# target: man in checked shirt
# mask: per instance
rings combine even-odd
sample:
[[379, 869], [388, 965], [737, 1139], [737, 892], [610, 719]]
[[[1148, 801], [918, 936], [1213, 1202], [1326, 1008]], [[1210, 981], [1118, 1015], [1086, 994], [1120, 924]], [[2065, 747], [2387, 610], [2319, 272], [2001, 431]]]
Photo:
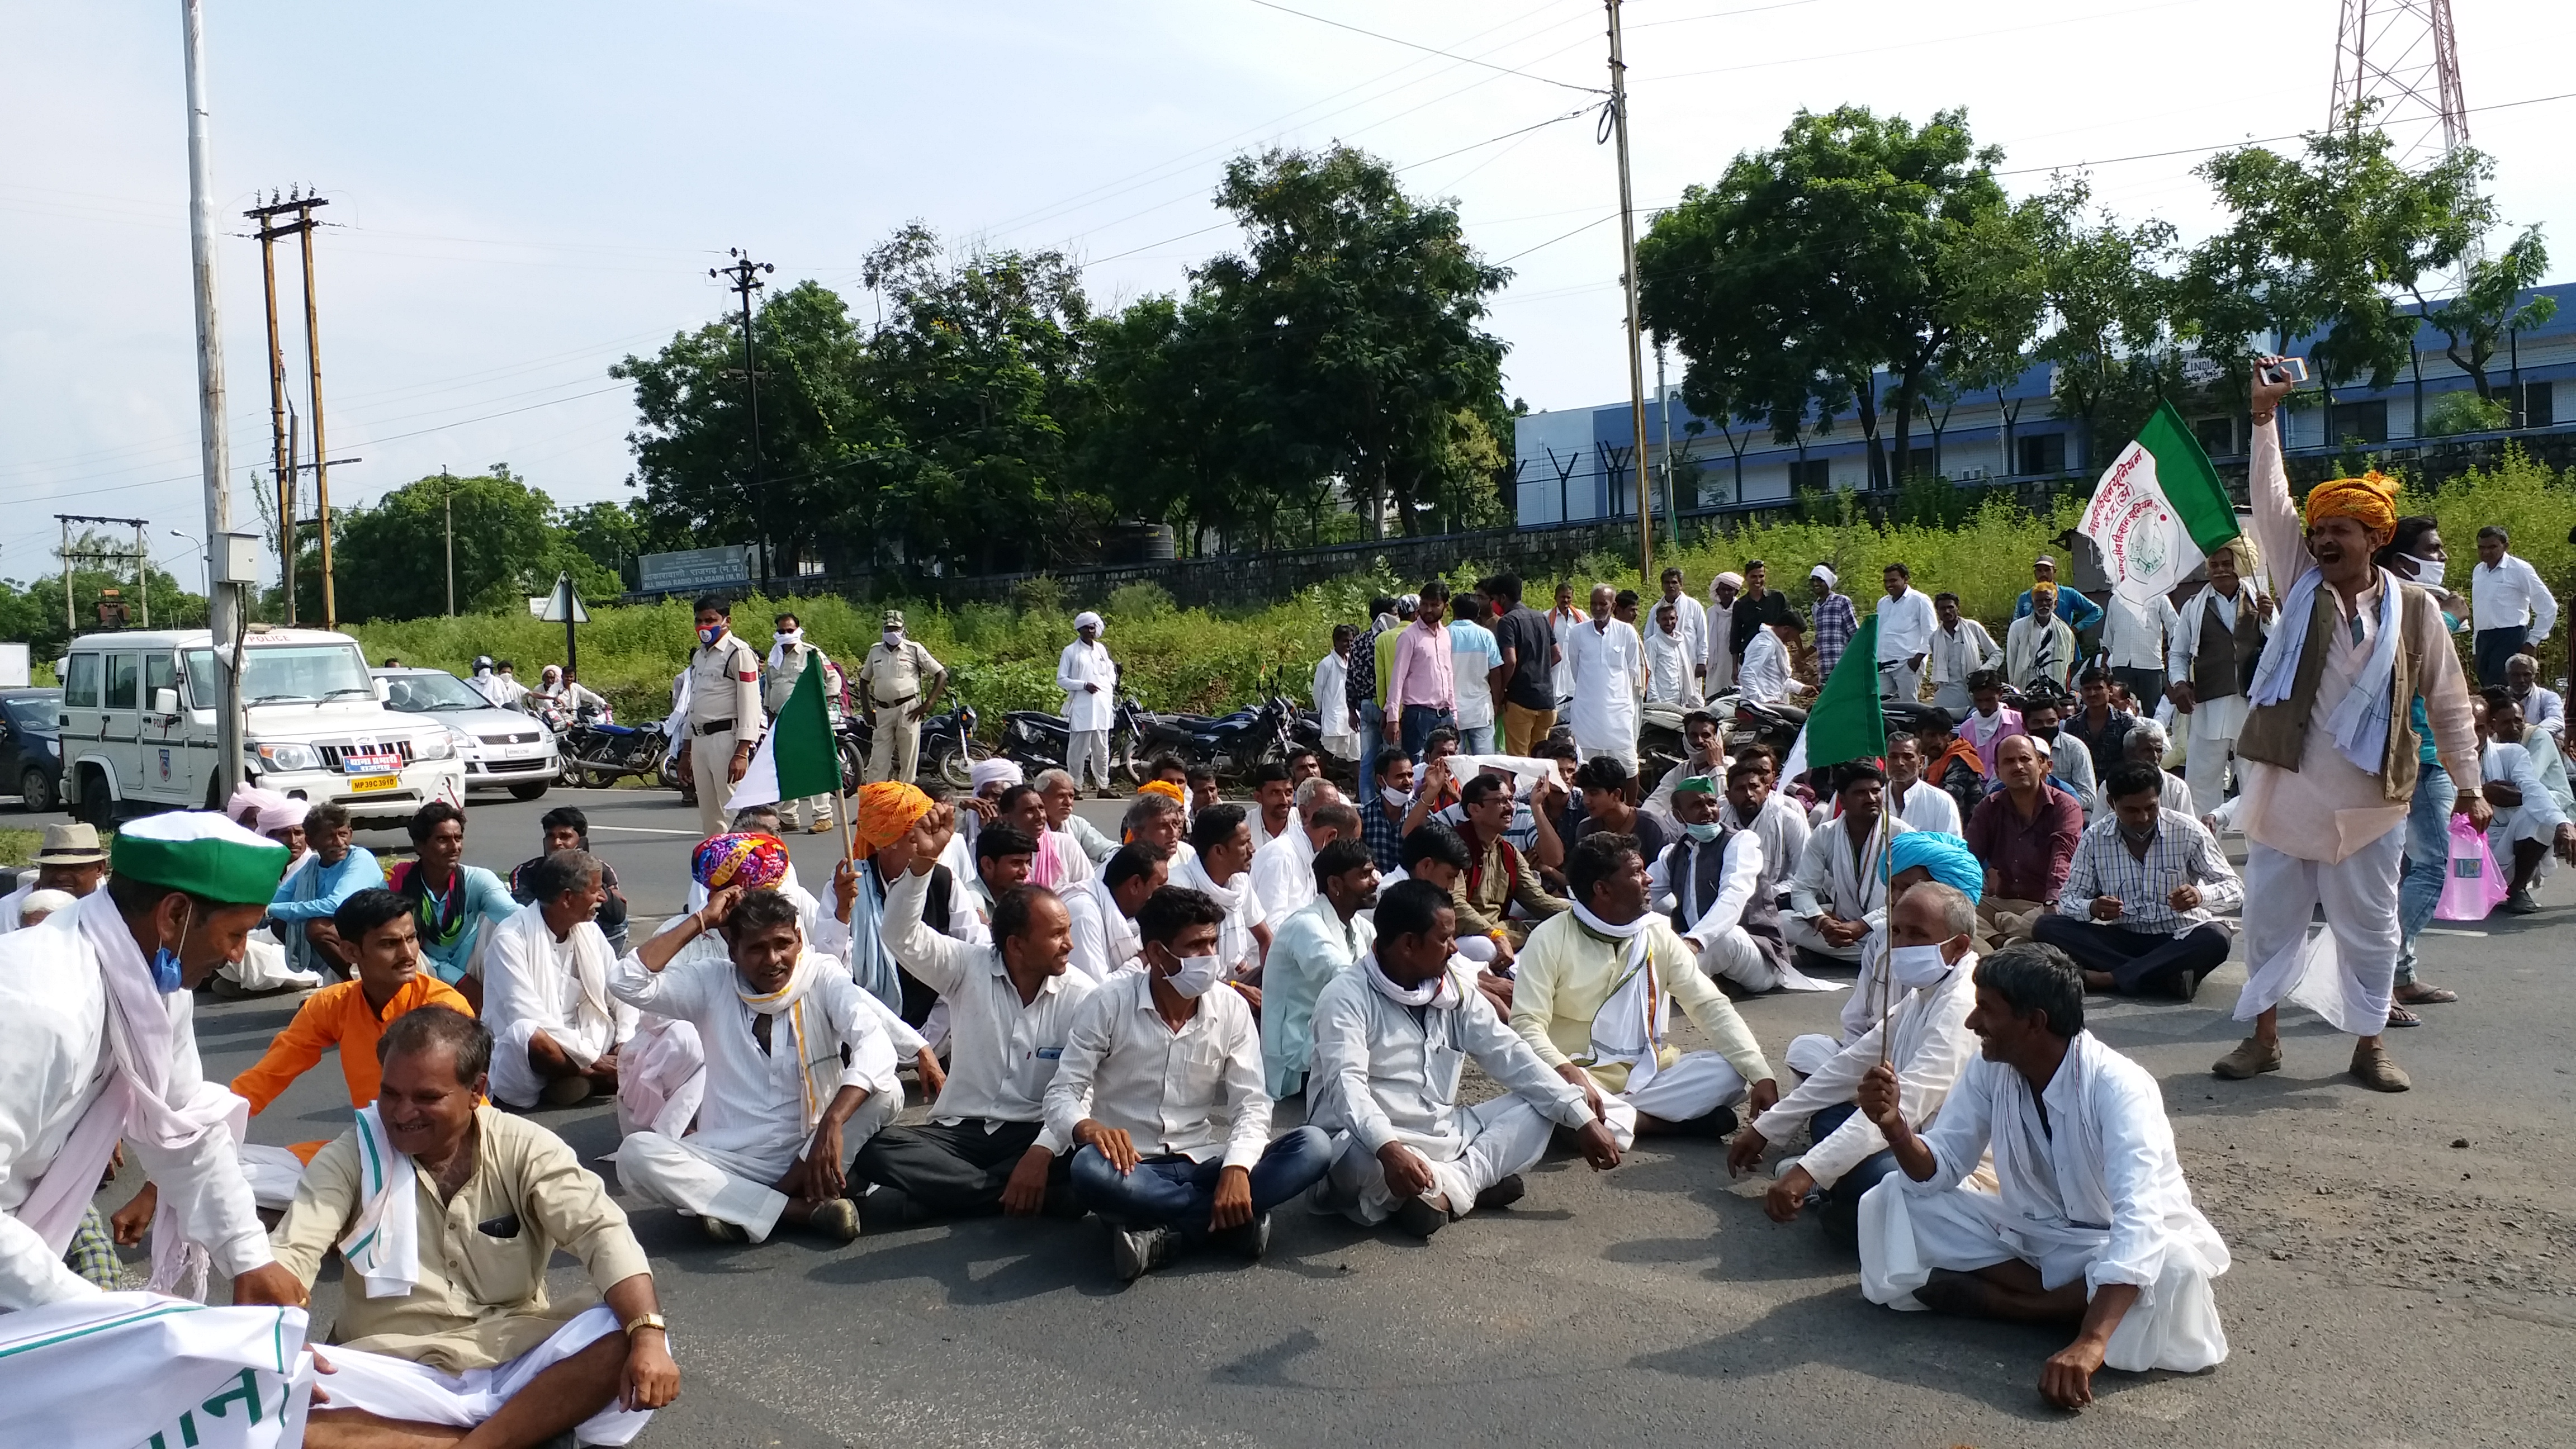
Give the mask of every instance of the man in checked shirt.
[[2160, 807], [2161, 770], [2152, 763], [2131, 760], [2114, 767], [2104, 787], [2113, 811], [2090, 826], [2079, 843], [2055, 913], [2038, 916], [2033, 939], [2060, 948], [2081, 967], [2088, 990], [2192, 999], [2201, 980], [2227, 960], [2234, 934], [2212, 911], [2241, 904], [2243, 884], [2208, 832], [2188, 814]]

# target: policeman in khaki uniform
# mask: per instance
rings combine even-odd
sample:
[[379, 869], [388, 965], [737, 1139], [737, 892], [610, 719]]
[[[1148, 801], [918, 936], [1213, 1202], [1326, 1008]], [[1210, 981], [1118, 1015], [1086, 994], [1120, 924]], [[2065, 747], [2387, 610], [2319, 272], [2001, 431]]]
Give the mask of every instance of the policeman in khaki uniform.
[[699, 598], [694, 614], [699, 644], [690, 657], [687, 727], [691, 739], [682, 764], [694, 782], [703, 837], [711, 838], [727, 829], [727, 805], [732, 785], [743, 778], [766, 724], [761, 701], [761, 658], [758, 651], [730, 631], [730, 604], [719, 596]]
[[881, 643], [871, 647], [856, 677], [861, 698], [873, 721], [873, 738], [866, 780], [911, 783], [918, 768], [920, 722], [930, 714], [947, 683], [947, 670], [925, 647], [905, 636], [901, 610], [885, 611]]

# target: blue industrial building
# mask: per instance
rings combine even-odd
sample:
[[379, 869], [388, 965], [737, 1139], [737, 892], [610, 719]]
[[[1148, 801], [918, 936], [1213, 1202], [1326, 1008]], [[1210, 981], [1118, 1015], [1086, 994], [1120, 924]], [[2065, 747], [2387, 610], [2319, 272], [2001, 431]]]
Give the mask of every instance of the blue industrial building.
[[[1784, 503], [1800, 490], [1868, 488], [1868, 446], [1856, 418], [1847, 415], [1791, 444], [1776, 443], [1766, 426], [1695, 418], [1674, 386], [1647, 400], [1648, 473], [1657, 480], [1668, 437], [1681, 496], [1671, 502], [1685, 516]], [[1914, 419], [1908, 468], [1890, 458], [1891, 471], [1970, 485], [2087, 482], [2126, 440], [2103, 439], [2100, 458], [2085, 459], [2077, 421], [2057, 416], [2051, 398], [2052, 366], [2040, 363], [1998, 393], [1960, 399], [1944, 416]], [[1523, 527], [1635, 515], [1633, 435], [1629, 406], [1621, 403], [1532, 413], [1516, 420], [1516, 520]], [[2421, 436], [2417, 421], [2445, 394], [2472, 389], [2470, 378], [2443, 354], [2448, 339], [2428, 325], [2418, 329], [2415, 365], [2389, 389], [2337, 388], [2329, 436], [2326, 410], [2313, 406], [2285, 411], [2285, 444], [2291, 455], [2333, 453], [2355, 438], [2366, 447], [2409, 442]], [[2551, 321], [2516, 336], [2486, 366], [2498, 398], [2520, 404], [2513, 434], [2576, 429], [2576, 304], [2576, 288], [2549, 286], [2524, 295], [2552, 295], [2562, 305]], [[2191, 420], [2205, 447], [2222, 468], [2248, 447], [2242, 415], [2214, 410]], [[1893, 428], [1882, 416], [1881, 441], [1893, 452]], [[1875, 378], [1882, 398], [1891, 388], [1883, 371]]]

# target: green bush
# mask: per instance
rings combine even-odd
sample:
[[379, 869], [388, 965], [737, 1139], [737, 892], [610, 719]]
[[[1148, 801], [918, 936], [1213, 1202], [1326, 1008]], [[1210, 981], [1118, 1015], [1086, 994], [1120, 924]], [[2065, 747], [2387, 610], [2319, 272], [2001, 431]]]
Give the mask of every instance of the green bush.
[[2510, 411], [2505, 402], [2480, 398], [2474, 391], [2462, 390], [2441, 395], [2428, 406], [2420, 432], [2427, 436], [2445, 436], [2502, 429], [2509, 424]]
[[[1865, 612], [1879, 593], [1879, 573], [1890, 561], [1908, 563], [1916, 588], [1959, 593], [1964, 610], [2000, 633], [2029, 578], [2028, 563], [2078, 520], [2083, 502], [2070, 494], [2032, 515], [2004, 497], [1985, 497], [1952, 528], [1875, 523], [1841, 505], [1817, 519], [1754, 523], [1657, 550], [1657, 568], [1679, 562], [1694, 596], [1704, 598], [1708, 578], [1757, 558], [1768, 562], [1772, 583], [1803, 604], [1809, 568], [1825, 561]], [[1364, 571], [1301, 590], [1289, 600], [1256, 608], [1179, 609], [1158, 585], [1130, 584], [1106, 602], [1106, 642], [1126, 672], [1126, 687], [1152, 709], [1217, 713], [1254, 699], [1268, 674], [1300, 699], [1337, 622], [1364, 623], [1369, 596], [1413, 591], [1421, 580], [1397, 580], [1381, 557]], [[1078, 603], [1052, 578], [1024, 583], [1014, 605], [902, 603], [910, 632], [952, 669], [952, 690], [994, 722], [1007, 709], [1060, 709], [1053, 673]], [[2511, 450], [2496, 467], [2467, 474], [2434, 492], [2408, 491], [2402, 507], [2437, 517], [2454, 559], [2452, 583], [2464, 583], [2477, 527], [2493, 522], [2510, 530], [2515, 548], [2562, 592], [2576, 572], [2576, 549], [2566, 542], [2567, 521], [2576, 515], [2576, 483]], [[661, 717], [693, 640], [689, 605], [671, 601], [653, 605], [597, 607], [580, 631], [581, 674], [630, 720]], [[372, 660], [392, 656], [461, 673], [479, 652], [514, 660], [523, 680], [562, 656], [563, 628], [508, 612], [352, 627]], [[883, 604], [820, 596], [792, 600], [810, 642], [852, 668], [879, 635]], [[1633, 553], [1589, 554], [1569, 577], [1581, 602], [1595, 582], [1638, 587]], [[765, 652], [776, 607], [757, 597], [735, 605], [738, 632]], [[1466, 587], [1491, 568], [1489, 561], [1461, 559], [1445, 578], [1454, 589]], [[1529, 603], [1546, 608], [1556, 577], [1535, 572], [1526, 579]]]

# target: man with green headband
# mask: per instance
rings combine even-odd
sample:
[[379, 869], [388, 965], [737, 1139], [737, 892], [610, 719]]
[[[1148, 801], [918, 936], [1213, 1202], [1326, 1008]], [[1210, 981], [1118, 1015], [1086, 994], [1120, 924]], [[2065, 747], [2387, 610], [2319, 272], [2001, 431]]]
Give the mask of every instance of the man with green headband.
[[161, 1189], [154, 1227], [153, 1290], [201, 1294], [207, 1267], [229, 1276], [236, 1304], [302, 1305], [301, 1284], [274, 1261], [237, 1154], [248, 1104], [203, 1076], [192, 1030], [192, 988], [243, 953], [246, 937], [265, 912], [287, 864], [288, 850], [212, 813], [184, 812], [130, 822], [114, 842], [108, 886], [43, 924], [0, 940], [0, 1140], [0, 1310], [28, 1310], [98, 1291], [64, 1266], [62, 1256], [121, 1138]]

